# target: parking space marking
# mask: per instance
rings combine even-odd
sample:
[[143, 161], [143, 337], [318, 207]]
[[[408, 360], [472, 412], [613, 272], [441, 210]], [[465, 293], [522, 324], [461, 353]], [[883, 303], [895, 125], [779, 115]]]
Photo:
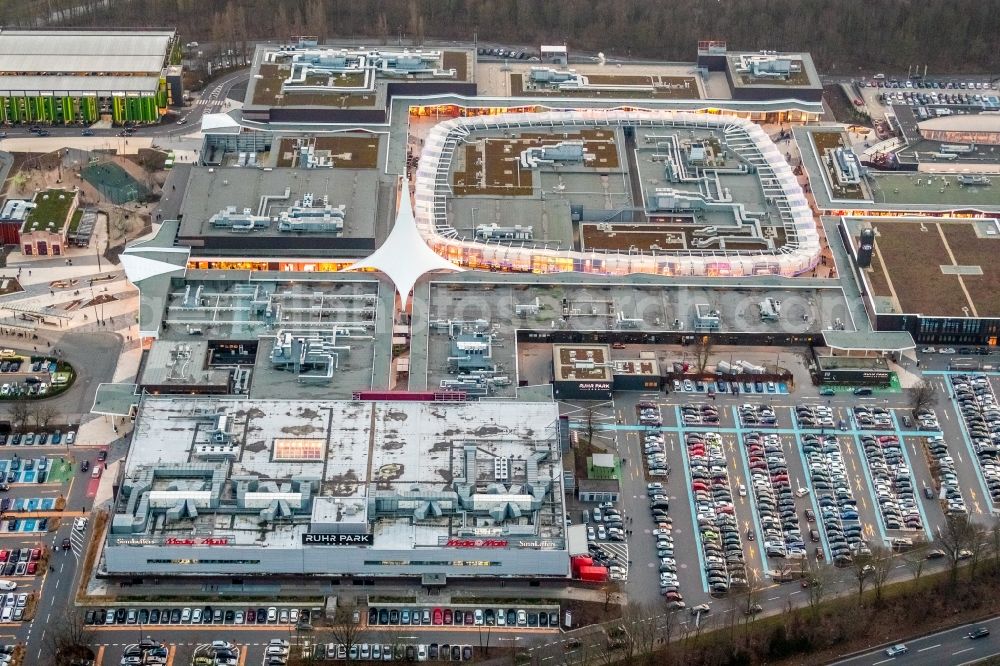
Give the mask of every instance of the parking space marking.
[[880, 508], [877, 504], [876, 497], [874, 490], [874, 484], [869, 471], [867, 457], [862, 447], [859, 433], [855, 432], [852, 435], [854, 442], [855, 457], [862, 457], [861, 474], [865, 481], [868, 493], [867, 496], [873, 500], [872, 511], [875, 515], [875, 521], [884, 544], [889, 542], [887, 534], [885, 530], [884, 519]]
[[[950, 406], [955, 409], [960, 418], [957, 419], [962, 434], [962, 438], [966, 451], [971, 457], [972, 463], [971, 465], [974, 469], [983, 494], [984, 501], [988, 501], [988, 506], [993, 506], [992, 497], [990, 493], [977, 456], [971, 440], [964, 417], [961, 417], [961, 413], [956, 396], [949, 387], [948, 391]], [[990, 374], [988, 373], [979, 373], [960, 372], [948, 374]], [[973, 497], [978, 509], [978, 501], [973, 492]]]
[[[924, 510], [923, 503], [917, 494], [918, 491], [914, 488], [914, 495], [923, 530], [928, 542], [933, 541], [933, 535]], [[910, 478], [914, 480], [914, 468], [905, 447], [905, 441], [901, 433], [898, 438], [901, 444], [900, 449], [910, 474]], [[893, 413], [893, 419], [895, 423], [895, 416]]]
[[[737, 406], [733, 405], [732, 412], [736, 425], [740, 461], [743, 472], [743, 478], [749, 490], [748, 495], [754, 492], [749, 466], [746, 448], [743, 442], [745, 434], [740, 420]], [[749, 502], [751, 515], [753, 519], [756, 537], [756, 541], [762, 545], [758, 549], [762, 568], [761, 576], [758, 580], [763, 582], [769, 570], [769, 566], [762, 540], [764, 536], [757, 510], [756, 496], [754, 501]], [[772, 431], [767, 428], [767, 432]]]
[[[810, 473], [808, 464], [803, 452], [801, 435], [797, 435], [793, 443], [796, 449], [803, 471], [805, 478], [805, 485], [809, 490], [809, 501], [812, 509], [816, 517], [815, 523], [821, 538], [821, 544], [824, 554], [826, 563], [832, 564], [832, 553], [830, 549], [825, 524], [822, 519], [822, 514], [816, 501], [816, 491], [814, 487]], [[810, 524], [806, 521], [807, 526]]]
[[693, 485], [690, 467], [690, 460], [684, 438], [683, 420], [680, 405], [674, 405], [675, 417], [678, 428], [679, 447], [681, 450], [684, 462], [684, 474], [686, 483], [685, 492], [688, 498], [691, 518], [696, 544], [700, 575], [704, 593], [708, 594], [709, 592], [702, 541], [694, 501]]

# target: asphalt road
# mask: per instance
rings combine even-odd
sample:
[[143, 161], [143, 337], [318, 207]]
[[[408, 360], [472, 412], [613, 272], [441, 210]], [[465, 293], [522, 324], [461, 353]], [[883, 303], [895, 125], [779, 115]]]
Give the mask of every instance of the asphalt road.
[[[57, 348], [61, 353], [56, 355], [72, 364], [77, 373], [77, 378], [73, 386], [62, 394], [39, 402], [58, 411], [56, 423], [79, 424], [82, 417], [89, 416], [97, 386], [112, 379], [122, 347], [122, 339], [113, 333], [71, 332], [46, 331], [39, 333], [39, 340], [32, 340], [32, 346], [37, 346], [39, 351], [35, 351], [23, 341], [5, 343], [26, 354], [45, 352], [51, 353]], [[9, 418], [10, 408], [6, 402], [0, 406], [0, 418]], [[44, 346], [46, 341], [52, 344], [48, 347]]]
[[[907, 653], [890, 658], [884, 651], [887, 646], [835, 662], [835, 666], [870, 666], [896, 664], [911, 666], [934, 666], [968, 664], [1000, 653], [1000, 616], [986, 621], [962, 626], [928, 635], [917, 639], [904, 642], [908, 649]], [[984, 638], [972, 640], [967, 635], [973, 628], [986, 627], [990, 629], [991, 635]]]

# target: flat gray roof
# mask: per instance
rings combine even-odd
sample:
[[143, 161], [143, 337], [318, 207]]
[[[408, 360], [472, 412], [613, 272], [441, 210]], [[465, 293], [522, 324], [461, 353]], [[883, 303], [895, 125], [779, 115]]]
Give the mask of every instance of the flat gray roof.
[[[0, 33], [0, 70], [7, 73], [44, 74], [71, 73], [157, 73], [163, 68], [174, 31], [98, 31], [4, 30]], [[98, 78], [94, 83], [106, 87]]]
[[[308, 193], [312, 193], [318, 204], [326, 194], [332, 207], [346, 205], [343, 233], [338, 237], [349, 238], [373, 238], [374, 234], [378, 184], [378, 171], [371, 169], [293, 169], [277, 168], [267, 171], [250, 167], [196, 167], [191, 170], [181, 210], [183, 216], [180, 237], [208, 236], [237, 237], [249, 235], [245, 233], [236, 233], [224, 228], [213, 228], [207, 220], [229, 206], [235, 206], [238, 212], [249, 207], [255, 215], [261, 203], [261, 197], [273, 197], [266, 206], [266, 214], [274, 215], [288, 208]], [[297, 236], [295, 232], [290, 233], [279, 232], [273, 221], [268, 229], [252, 232], [252, 235], [279, 238]], [[330, 237], [333, 233], [316, 233], [315, 237]]]
[[34, 75], [16, 76], [0, 76], [0, 94], [9, 95], [40, 93], [38, 94], [55, 93], [66, 95], [73, 95], [135, 93], [154, 93], [158, 91], [159, 76], [119, 76], [91, 77], [62, 75], [44, 76]]
[[141, 385], [161, 386], [166, 385], [181, 387], [185, 386], [224, 385], [228, 383], [229, 371], [207, 368], [208, 352], [208, 340], [189, 339], [184, 341], [172, 340], [155, 340], [146, 357], [140, 382]]

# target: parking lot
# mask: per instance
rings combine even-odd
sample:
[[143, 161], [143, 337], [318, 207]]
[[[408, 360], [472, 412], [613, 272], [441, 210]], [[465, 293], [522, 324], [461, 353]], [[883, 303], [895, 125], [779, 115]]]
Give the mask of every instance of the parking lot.
[[[620, 511], [625, 515], [630, 568], [623, 584], [631, 600], [663, 604], [666, 591], [669, 608], [690, 607], [737, 595], [749, 585], [769, 601], [797, 593], [799, 585], [779, 586], [815, 566], [848, 567], [855, 558], [874, 549], [933, 542], [948, 514], [968, 513], [976, 521], [991, 518], [993, 496], [1000, 497], [1000, 409], [995, 409], [995, 378], [975, 382], [974, 405], [952, 401], [943, 390], [934, 404], [914, 413], [905, 393], [890, 391], [861, 395], [840, 391], [823, 393], [809, 385], [788, 393], [786, 387], [735, 396], [714, 387], [667, 393], [615, 393], [613, 410], [616, 418], [598, 423], [598, 436], [622, 457], [622, 497]], [[664, 508], [654, 515], [649, 504], [652, 494], [663, 495]], [[642, 422], [654, 406], [658, 423]], [[975, 429], [961, 419], [963, 406]], [[942, 386], [952, 380], [931, 378]], [[959, 375], [959, 386], [972, 380]]]

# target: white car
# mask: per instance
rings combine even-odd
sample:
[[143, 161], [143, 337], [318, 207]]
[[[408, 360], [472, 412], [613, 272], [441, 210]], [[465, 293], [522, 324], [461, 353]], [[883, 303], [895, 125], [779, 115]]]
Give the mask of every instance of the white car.
[[74, 520], [73, 526], [74, 530], [81, 531], [85, 531], [87, 524], [87, 518], [82, 516], [77, 516]]
[[592, 541], [596, 540], [596, 534], [594, 526], [587, 526], [587, 537], [588, 541]]
[[607, 531], [604, 525], [599, 525], [597, 529], [597, 535], [599, 540], [607, 540]]

